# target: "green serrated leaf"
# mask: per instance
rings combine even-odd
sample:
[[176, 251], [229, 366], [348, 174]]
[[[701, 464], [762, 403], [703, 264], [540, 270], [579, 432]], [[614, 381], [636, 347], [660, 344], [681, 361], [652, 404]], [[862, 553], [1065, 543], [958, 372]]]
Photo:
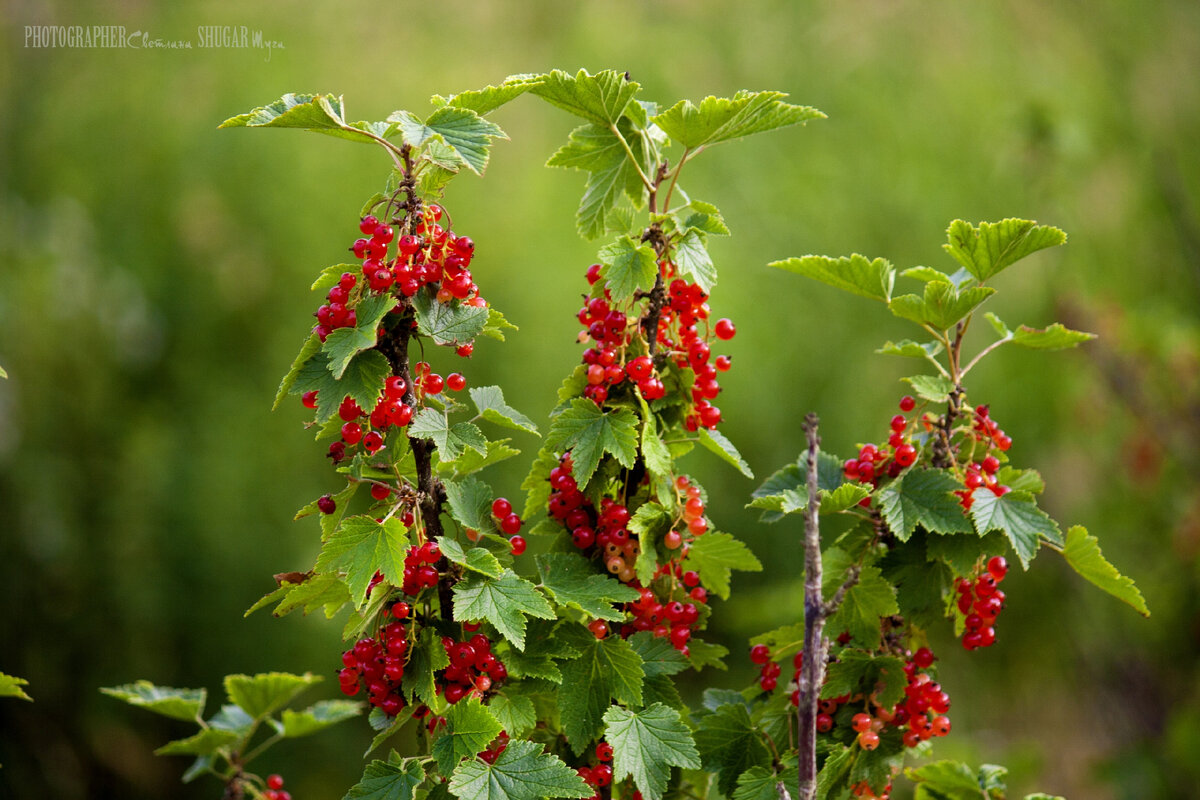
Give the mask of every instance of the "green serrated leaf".
[[1070, 566], [1085, 579], [1134, 608], [1138, 613], [1148, 617], [1150, 613], [1141, 592], [1130, 578], [1124, 576], [1109, 562], [1105, 559], [1100, 549], [1098, 539], [1088, 534], [1086, 527], [1074, 526], [1068, 530], [1063, 554]]
[[329, 573], [309, 576], [306, 580], [298, 583], [283, 582], [277, 590], [265, 596], [246, 612], [246, 616], [272, 602], [279, 601], [272, 616], [281, 617], [297, 609], [301, 609], [304, 616], [323, 607], [326, 619], [332, 619], [342, 607], [352, 599], [349, 588], [339, 575]]
[[628, 530], [638, 535], [641, 549], [634, 567], [640, 581], [643, 585], [649, 585], [658, 569], [658, 542], [671, 526], [673, 517], [663, 506], [653, 502], [647, 502], [638, 507], [628, 524]]
[[398, 763], [391, 761], [375, 760], [368, 764], [360, 781], [349, 789], [342, 800], [413, 800], [415, 791], [425, 780], [425, 773], [419, 759], [413, 758], [403, 760]]
[[444, 106], [434, 111], [424, 122], [408, 111], [397, 111], [388, 117], [388, 121], [397, 125], [405, 143], [415, 147], [419, 147], [436, 138], [460, 158], [467, 167], [477, 174], [482, 174], [488, 163], [491, 140], [495, 138], [508, 138], [499, 126], [485, 119], [469, 107]]
[[946, 760], [925, 765], [918, 769], [905, 769], [905, 775], [917, 785], [915, 797], [921, 800], [979, 800], [983, 798], [990, 800], [994, 796], [985, 792], [975, 771], [965, 764]]
[[[0, 697], [12, 697], [32, 701], [32, 698], [21, 688], [29, 684], [28, 680], [0, 672]], [[111, 693], [109, 689], [101, 689], [102, 692]]]
[[355, 128], [367, 123], [358, 123], [354, 126], [347, 125], [344, 119], [342, 98], [331, 95], [288, 93], [269, 105], [256, 108], [249, 112], [225, 120], [218, 128], [245, 127], [275, 127], [303, 129], [363, 143], [374, 143], [375, 139]]
[[653, 247], [646, 243], [640, 243], [630, 236], [626, 235], [599, 249], [597, 259], [603, 266], [601, 273], [615, 301], [620, 302], [632, 297], [637, 290], [649, 291], [653, 288], [659, 273], [657, 259]]
[[489, 308], [466, 305], [456, 301], [442, 303], [437, 300], [431, 291], [426, 290], [417, 293], [412, 299], [418, 325], [419, 332], [432, 338], [437, 345], [454, 346], [472, 341], [478, 335], [483, 332], [489, 321]]
[[626, 612], [614, 608], [614, 603], [634, 602], [639, 596], [637, 591], [605, 575], [596, 573], [588, 560], [577, 554], [544, 554], [537, 556], [536, 560], [543, 587], [549, 592], [557, 604], [577, 608], [593, 617], [613, 621], [623, 620]]
[[895, 278], [895, 269], [886, 259], [880, 258], [869, 260], [858, 253], [847, 257], [834, 258], [812, 255], [773, 262], [769, 266], [783, 269], [809, 277], [834, 287], [862, 296], [886, 302], [890, 301]]
[[1005, 340], [1011, 339], [1013, 335], [1011, 331], [1008, 327], [998, 316], [991, 312], [986, 312], [984, 316], [1000, 339]]
[[365, 298], [356, 306], [357, 316], [357, 323], [355, 327], [341, 327], [329, 333], [321, 349], [328, 357], [327, 367], [336, 379], [341, 379], [352, 359], [359, 353], [374, 347], [377, 341], [377, 333], [380, 321], [395, 305], [395, 299], [388, 295], [373, 295]]
[[400, 585], [403, 577], [405, 553], [409, 543], [407, 530], [398, 518], [392, 517], [382, 524], [366, 514], [345, 519], [334, 534], [326, 540], [317, 559], [316, 568], [319, 572], [343, 573], [356, 608], [361, 608], [366, 601], [367, 586], [377, 571], [382, 573], [385, 579], [395, 585]]
[[706, 770], [718, 773], [718, 786], [723, 793], [731, 795], [738, 784], [739, 776], [753, 768], [765, 768], [771, 764], [771, 756], [759, 731], [755, 729], [745, 705], [740, 702], [721, 706], [701, 720], [696, 733], [695, 743]]
[[823, 113], [813, 108], [783, 102], [784, 93], [771, 91], [754, 92], [743, 90], [731, 98], [707, 97], [697, 105], [687, 100], [681, 100], [669, 109], [653, 117], [653, 121], [674, 140], [690, 150], [806, 122], [811, 119], [826, 118]]
[[895, 656], [884, 655], [878, 656], [847, 648], [841, 651], [837, 660], [828, 666], [825, 683], [821, 689], [821, 698], [834, 698], [846, 694], [863, 694], [876, 698], [882, 707], [890, 708], [902, 700], [907, 682], [903, 660]]
[[819, 494], [821, 499], [819, 509], [820, 514], [839, 513], [856, 506], [864, 499], [870, 496], [870, 491], [861, 484], [853, 483], [846, 483], [831, 492], [823, 491]]
[[461, 759], [474, 756], [486, 748], [503, 729], [502, 725], [491, 712], [478, 698], [468, 696], [453, 705], [446, 714], [447, 726], [445, 732], [433, 743], [432, 754], [437, 761], [439, 771], [444, 775], [452, 772]]
[[603, 716], [613, 700], [636, 706], [643, 704], [642, 687], [645, 673], [640, 658], [628, 641], [615, 636], [597, 639], [583, 625], [567, 625], [558, 630], [580, 653], [579, 657], [561, 664], [562, 683], [558, 691], [558, 705], [564, 732], [573, 751], [578, 755], [602, 734]]
[[952, 492], [962, 487], [949, 471], [934, 469], [911, 469], [877, 493], [880, 509], [891, 531], [901, 541], [907, 541], [918, 525], [929, 531], [944, 534], [971, 533], [973, 529], [965, 515], [958, 499]]
[[211, 756], [219, 750], [236, 742], [240, 739], [240, 735], [228, 731], [206, 728], [189, 737], [172, 741], [154, 751], [155, 755], [186, 755]]
[[727, 670], [728, 668], [723, 659], [729, 654], [729, 650], [721, 645], [704, 641], [693, 637], [687, 644], [691, 653], [690, 662], [693, 669], [699, 671], [705, 667], [711, 666], [718, 669]]
[[572, 453], [574, 478], [581, 487], [586, 486], [594, 473], [604, 453], [609, 453], [627, 468], [632, 468], [637, 456], [637, 417], [631, 410], [623, 408], [605, 413], [592, 400], [577, 398], [554, 419], [546, 441], [547, 446], [561, 450], [570, 449]]
[[288, 371], [282, 379], [275, 396], [273, 403], [272, 410], [277, 410], [284, 397], [290, 394], [296, 380], [307, 363], [314, 355], [321, 351], [322, 344], [318, 336], [310, 333]]
[[487, 454], [487, 441], [478, 427], [471, 423], [461, 422], [451, 426], [445, 414], [427, 406], [415, 416], [409, 426], [408, 433], [410, 437], [431, 439], [437, 446], [442, 463], [454, 462], [469, 448], [483, 456]]
[[502, 389], [498, 386], [470, 387], [469, 393], [481, 417], [493, 423], [501, 426], [538, 434], [537, 425], [525, 415], [505, 403]]
[[952, 222], [947, 231], [948, 243], [943, 247], [980, 282], [986, 281], [1017, 261], [1039, 250], [1065, 243], [1066, 235], [1062, 230], [1048, 226], [1039, 226], [1036, 222], [1017, 219], [1006, 219], [996, 223], [981, 222], [977, 227], [962, 220]]
[[697, 284], [707, 293], [711, 293], [717, 282], [717, 273], [707, 248], [706, 235], [697, 228], [689, 228], [676, 244], [674, 252], [674, 261], [680, 276]]
[[[445, 488], [450, 515], [465, 528], [485, 533], [498, 533], [496, 523], [491, 511], [494, 495], [490, 486], [477, 478], [469, 476], [459, 481], [447, 482]], [[492, 577], [498, 577], [498, 572]]]
[[510, 570], [506, 570], [498, 580], [475, 574], [469, 576], [454, 586], [454, 620], [459, 621], [472, 621], [486, 619], [508, 640], [519, 650], [525, 650], [526, 614], [551, 620], [556, 616], [554, 610], [544, 596], [528, 581], [519, 577]]
[[602, 71], [593, 76], [581, 69], [575, 76], [559, 70], [555, 70], [539, 78], [540, 82], [529, 89], [531, 93], [541, 97], [553, 105], [601, 126], [607, 127], [616, 124], [640, 88], [639, 84], [627, 79], [624, 74], [611, 70]]
[[889, 341], [875, 351], [876, 353], [931, 360], [944, 348], [940, 342], [917, 343], [911, 340], [903, 340], [897, 343]]
[[892, 548], [880, 563], [883, 576], [897, 588], [897, 598], [906, 620], [923, 629], [929, 629], [944, 618], [947, 598], [952, 589], [952, 583], [956, 573], [944, 562], [928, 552], [926, 542], [930, 539], [939, 540], [950, 539], [973, 540], [976, 550], [971, 561], [978, 557], [981, 540], [974, 536], [943, 537], [926, 535], [924, 531], [918, 529], [903, 547]]
[[[861, 568], [858, 582], [845, 593], [842, 604], [834, 615], [829, 618], [828, 625], [831, 632], [848, 631], [856, 642], [864, 648], [872, 649], [878, 646], [881, 634], [879, 619], [899, 613], [895, 588], [882, 577], [880, 569], [874, 566], [865, 566]], [[835, 578], [839, 570], [830, 570]], [[835, 586], [842, 581], [836, 580]]]
[[302, 365], [290, 390], [291, 395], [314, 390], [318, 392], [316, 421], [323, 423], [332, 416], [345, 396], [351, 396], [362, 409], [372, 409], [382, 389], [384, 381], [392, 371], [385, 356], [375, 349], [356, 354], [343, 370], [341, 378], [335, 378], [330, 370], [328, 355], [322, 352], [317, 353]]
[[[207, 694], [205, 689], [183, 689], [158, 686], [146, 680], [139, 680], [133, 683], [114, 687], [100, 688], [101, 692], [130, 704], [174, 719], [194, 721], [202, 714]], [[13, 679], [21, 683], [25, 683], [24, 679]]]
[[857, 750], [852, 748], [837, 747], [826, 759], [817, 777], [817, 792], [819, 797], [830, 798], [841, 796], [834, 793], [837, 787], [847, 784]]
[[432, 99], [437, 106], [450, 106], [469, 109], [480, 115], [485, 115], [509, 102], [540, 84], [541, 79], [533, 76], [518, 75], [511, 76], [498, 86], [489, 85], [482, 89], [465, 91], [445, 98], [435, 94]]
[[225, 677], [224, 686], [229, 700], [241, 708], [251, 717], [258, 718], [278, 710], [307, 688], [321, 681], [323, 677], [309, 673], [302, 675], [279, 672], [270, 672], [250, 676], [242, 674], [229, 675]]
[[543, 798], [587, 798], [594, 793], [572, 768], [567, 767], [558, 757], [544, 752], [544, 745], [535, 742], [513, 739], [492, 765], [478, 759], [465, 761], [455, 770], [449, 781], [449, 792], [465, 800], [539, 800]]
[[620, 781], [631, 775], [636, 786], [648, 800], [660, 800], [666, 790], [671, 767], [698, 769], [702, 764], [690, 731], [677, 711], [664, 705], [656, 703], [638, 712], [616, 706], [610, 707], [603, 716], [606, 740], [613, 748], [613, 781]]
[[495, 579], [500, 578], [504, 572], [504, 568], [493, 554], [485, 548], [476, 547], [466, 550], [455, 540], [444, 537], [438, 541], [443, 554], [452, 562], [460, 565], [470, 571]]
[[298, 712], [287, 708], [282, 712], [280, 732], [286, 738], [296, 738], [310, 735], [343, 721], [360, 715], [363, 709], [362, 704], [354, 701], [344, 700], [327, 700], [321, 701], [306, 709]]
[[1069, 329], [1059, 323], [1055, 323], [1044, 329], [1036, 329], [1023, 325], [1013, 332], [1012, 343], [1033, 349], [1056, 350], [1072, 348], [1083, 342], [1096, 338], [1095, 334]]
[[208, 726], [215, 729], [234, 733], [243, 736], [251, 731], [257, 721], [239, 706], [231, 703], [222, 705], [221, 710], [208, 721]]
[[930, 281], [925, 284], [924, 297], [911, 294], [893, 298], [888, 304], [890, 310], [898, 317], [943, 331], [952, 328], [995, 292], [991, 287], [973, 287], [960, 290], [950, 283], [939, 281]]
[[487, 318], [485, 325], [480, 335], [495, 339], [502, 342], [507, 340], [503, 332], [504, 330], [520, 330], [517, 326], [508, 321], [501, 312], [489, 306]]
[[[579, 233], [587, 239], [596, 238], [618, 220], [610, 219], [623, 190], [634, 180], [640, 181], [636, 165], [630, 160], [617, 130], [599, 124], [586, 124], [573, 130], [566, 144], [547, 160], [547, 166], [579, 169], [588, 172], [586, 187], [576, 216]], [[618, 232], [627, 233], [633, 229], [631, 224]]]
[[487, 454], [482, 456], [472, 448], [467, 448], [458, 458], [451, 462], [439, 463], [438, 468], [442, 474], [458, 480], [498, 463], [519, 455], [521, 451], [509, 445], [510, 439], [487, 441]]
[[536, 727], [537, 721], [537, 713], [533, 700], [529, 697], [522, 695], [516, 695], [510, 696], [502, 693], [496, 695], [490, 700], [489, 707], [495, 717], [511, 737], [523, 737]]
[[700, 574], [703, 585], [723, 599], [728, 599], [730, 592], [730, 572], [735, 569], [742, 571], [761, 571], [763, 566], [746, 545], [727, 533], [714, 531], [709, 531], [703, 535], [695, 537], [683, 562], [684, 569], [694, 570]]
[[436, 690], [435, 673], [449, 666], [449, 658], [441, 642], [441, 637], [435, 629], [427, 627], [421, 630], [416, 641], [410, 644], [408, 660], [402, 679], [402, 690], [409, 699], [417, 698], [426, 705], [437, 706], [440, 700]]
[[934, 402], [945, 402], [956, 387], [952, 380], [940, 375], [918, 375], [901, 379], [910, 384], [914, 392], [922, 398]]
[[988, 487], [980, 487], [974, 491], [970, 514], [980, 536], [996, 529], [1003, 532], [1010, 542], [1025, 570], [1034, 556], [1042, 539], [1060, 545], [1064, 543], [1058, 524], [1037, 507], [1032, 495], [1025, 492], [1011, 491], [998, 498]]
[[647, 470], [654, 478], [669, 479], [674, 469], [674, 461], [669, 450], [658, 435], [656, 418], [642, 400], [643, 408], [642, 454], [644, 458]]
[[651, 631], [640, 631], [629, 637], [628, 641], [642, 660], [643, 669], [647, 679], [677, 674], [687, 668], [688, 662], [680, 652], [665, 637], [656, 637]]
[[694, 228], [705, 233], [717, 235], [730, 235], [730, 231], [716, 206], [692, 198], [686, 207], [679, 209], [677, 214], [689, 208], [691, 212], [680, 224], [680, 229]]
[[746, 461], [742, 457], [738, 450], [726, 436], [718, 431], [701, 428], [698, 434], [699, 441], [704, 448], [717, 455], [724, 461], [734, 467], [746, 477], [752, 479], [754, 475]]

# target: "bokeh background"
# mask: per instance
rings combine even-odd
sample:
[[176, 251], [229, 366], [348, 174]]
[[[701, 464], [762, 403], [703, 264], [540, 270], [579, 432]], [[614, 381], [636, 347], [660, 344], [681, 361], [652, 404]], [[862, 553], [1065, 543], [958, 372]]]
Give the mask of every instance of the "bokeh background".
[[[1190, 0], [1125, 3], [1025, 0], [1000, 3], [651, 0], [246, 3], [223, 0], [102, 3], [7, 0], [0, 8], [0, 362], [11, 376], [0, 383], [0, 671], [27, 677], [36, 702], [0, 701], [0, 796], [15, 798], [214, 798], [216, 783], [177, 784], [187, 760], [154, 757], [150, 751], [187, 728], [101, 696], [96, 688], [140, 679], [219, 692], [222, 674], [276, 669], [330, 673], [338, 664], [340, 623], [242, 612], [272, 585], [270, 574], [311, 565], [318, 536], [292, 512], [335, 484], [320, 450], [302, 430], [298, 402], [271, 414], [270, 401], [318, 302], [306, 289], [317, 270], [344, 257], [362, 201], [379, 188], [388, 164], [376, 149], [294, 131], [215, 130], [219, 121], [294, 90], [344, 93], [350, 119], [381, 119], [397, 107], [426, 111], [428, 98], [552, 68], [627, 69], [658, 102], [772, 88], [825, 111], [830, 119], [714, 149], [691, 166], [685, 182], [692, 195], [719, 203], [736, 235], [712, 246], [722, 275], [711, 305], [740, 324], [722, 400], [726, 431], [762, 478], [801, 450], [803, 414], [820, 412], [826, 446], [837, 453], [884, 435], [909, 365], [872, 352], [906, 329], [877, 306], [765, 267], [770, 260], [807, 253], [885, 255], [899, 266], [951, 264], [940, 248], [947, 222], [1021, 216], [1064, 227], [1071, 240], [1003, 275], [993, 308], [1011, 324], [1063, 321], [1103, 337], [1066, 355], [1003, 350], [973, 378], [972, 400], [987, 403], [1015, 441], [1011, 456], [1047, 477], [1044, 506], [1064, 524], [1085, 524], [1145, 593], [1155, 615], [1148, 621], [1076, 578], [1052, 552], [1009, 581], [998, 646], [965, 655], [946, 629], [937, 640], [956, 728], [937, 753], [1010, 766], [1013, 795], [1038, 789], [1080, 798], [1172, 798], [1191, 793], [1200, 778], [1200, 491], [1200, 80], [1200, 6]], [[573, 312], [596, 247], [575, 237], [573, 215], [584, 176], [542, 167], [574, 122], [531, 96], [493, 115], [512, 137], [496, 146], [486, 179], [461, 178], [446, 197], [458, 227], [478, 241], [477, 276], [488, 297], [522, 328], [503, 345], [483, 340], [465, 371], [471, 383], [502, 382], [511, 404], [545, 421], [559, 380], [578, 360]], [[710, 489], [715, 523], [748, 539], [770, 569], [759, 578], [735, 580], [735, 598], [717, 614], [717, 635], [732, 649], [731, 670], [704, 678], [730, 688], [750, 681], [744, 639], [793, 615], [798, 595], [797, 526], [764, 527], [743, 506], [755, 484], [702, 453], [687, 465]], [[274, 750], [265, 769], [283, 771], [296, 798], [337, 798], [361, 775], [366, 724], [351, 725]], [[27, 48], [25, 25], [107, 24], [194, 44], [190, 51]], [[195, 48], [197, 25], [244, 25], [283, 45], [273, 51]], [[534, 443], [525, 455], [485, 477], [515, 496]], [[312, 699], [337, 693], [331, 680]]]

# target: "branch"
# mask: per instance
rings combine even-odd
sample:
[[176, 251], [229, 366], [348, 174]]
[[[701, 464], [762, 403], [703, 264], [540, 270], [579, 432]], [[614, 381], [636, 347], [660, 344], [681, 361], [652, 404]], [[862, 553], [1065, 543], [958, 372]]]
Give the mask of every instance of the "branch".
[[819, 526], [818, 456], [820, 443], [818, 432], [819, 418], [811, 412], [805, 417], [804, 428], [808, 445], [807, 481], [808, 501], [804, 516], [805, 585], [804, 590], [805, 628], [801, 676], [799, 685], [798, 724], [799, 775], [798, 788], [798, 800], [815, 800], [817, 786], [816, 747], [816, 722], [819, 691], [824, 679], [825, 655], [828, 644], [823, 635], [824, 624], [828, 612], [821, 595], [822, 575]]

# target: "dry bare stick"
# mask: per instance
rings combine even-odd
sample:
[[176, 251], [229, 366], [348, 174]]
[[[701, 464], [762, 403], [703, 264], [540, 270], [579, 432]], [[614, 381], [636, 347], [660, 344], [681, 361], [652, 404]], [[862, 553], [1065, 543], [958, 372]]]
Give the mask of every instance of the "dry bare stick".
[[[824, 680], [828, 641], [824, 636], [825, 619], [835, 613], [845, 594], [858, 580], [858, 568], [852, 568], [830, 602], [826, 603], [822, 597], [822, 570], [819, 527], [820, 494], [818, 486], [819, 420], [816, 414], [809, 413], [803, 425], [807, 441], [807, 469], [806, 482], [808, 501], [804, 516], [805, 579], [804, 590], [805, 627], [802, 669], [799, 683], [798, 728], [799, 771], [798, 800], [815, 800], [817, 787], [816, 744], [816, 721], [819, 692]], [[790, 800], [781, 782], [777, 787], [780, 800]]]

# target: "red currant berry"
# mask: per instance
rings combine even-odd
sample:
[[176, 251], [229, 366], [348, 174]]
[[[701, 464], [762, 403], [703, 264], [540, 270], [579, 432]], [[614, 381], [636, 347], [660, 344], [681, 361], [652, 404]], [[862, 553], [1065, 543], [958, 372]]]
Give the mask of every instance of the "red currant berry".
[[507, 535], [514, 535], [520, 531], [522, 524], [521, 518], [515, 513], [510, 513], [500, 520], [500, 529]]
[[756, 644], [750, 650], [750, 659], [752, 663], [761, 665], [767, 663], [770, 658], [770, 650], [768, 646], [764, 644]]
[[515, 535], [510, 538], [510, 543], [511, 551], [514, 556], [519, 556], [525, 552], [527, 545], [526, 540], [522, 537], [518, 535]]
[[493, 516], [498, 519], [502, 519], [512, 512], [512, 504], [505, 498], [501, 497], [495, 499], [492, 504], [491, 508]]
[[305, 408], [314, 409], [317, 407], [317, 400], [318, 392], [314, 390], [304, 393], [302, 396], [302, 403]]
[[906, 395], [900, 399], [899, 406], [900, 410], [906, 413], [910, 412], [914, 409], [916, 404], [915, 399], [911, 396]]
[[402, 620], [408, 618], [411, 612], [411, 607], [409, 603], [402, 601], [394, 604], [391, 608], [391, 614], [395, 619]]
[[317, 501], [317, 506], [320, 512], [327, 515], [333, 513], [336, 509], [336, 501], [328, 494], [321, 496]]
[[376, 227], [380, 224], [379, 220], [373, 215], [367, 215], [362, 218], [360, 222], [359, 228], [362, 233], [366, 235], [372, 235], [375, 231]]
[[865, 750], [871, 751], [875, 749], [879, 746], [880, 740], [879, 734], [872, 730], [866, 730], [858, 734], [858, 744]]
[[452, 391], [459, 392], [466, 386], [466, 380], [464, 376], [458, 373], [453, 373], [448, 375], [445, 381], [446, 387]]
[[870, 730], [873, 719], [869, 714], [863, 713], [858, 713], [853, 716], [852, 721], [852, 727], [854, 731], [859, 733]]
[[993, 556], [987, 563], [987, 570], [996, 583], [1000, 582], [1006, 576], [1008, 569], [1008, 565], [1006, 559], [1002, 556]]
[[597, 619], [589, 623], [587, 627], [597, 639], [602, 639], [606, 637], [609, 631], [607, 622], [601, 619]]
[[272, 790], [278, 790], [283, 788], [284, 784], [284, 779], [279, 774], [273, 774], [267, 777], [266, 783], [267, 787]]
[[732, 339], [736, 333], [736, 328], [732, 321], [727, 318], [722, 318], [715, 323], [714, 331], [718, 339], [725, 340]]

